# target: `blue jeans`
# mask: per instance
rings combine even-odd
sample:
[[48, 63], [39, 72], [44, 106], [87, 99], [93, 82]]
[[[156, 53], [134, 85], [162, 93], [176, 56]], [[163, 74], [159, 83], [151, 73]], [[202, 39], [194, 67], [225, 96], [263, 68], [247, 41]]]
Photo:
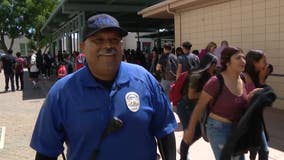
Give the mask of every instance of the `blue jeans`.
[[182, 124], [183, 128], [184, 131], [188, 126], [189, 121], [191, 117], [191, 115], [194, 109], [197, 102], [197, 98], [196, 100], [190, 100], [184, 97], [178, 102], [177, 107], [177, 113]]
[[[188, 99], [183, 97], [178, 103], [177, 106], [177, 113], [182, 124], [183, 128], [184, 131], [188, 126], [189, 120], [190, 122], [191, 115], [194, 109], [197, 102], [197, 98], [196, 100], [188, 100]], [[180, 160], [187, 160], [188, 154], [188, 152], [190, 145], [186, 144], [185, 142], [181, 141], [180, 146]], [[193, 143], [199, 139], [200, 137], [201, 139], [201, 134], [200, 125], [197, 125], [195, 129], [195, 132], [194, 137], [192, 143]]]
[[[224, 123], [211, 118], [212, 117], [208, 117], [206, 128], [207, 128], [207, 135], [212, 149], [214, 153], [215, 159], [218, 160], [220, 159], [222, 150], [227, 141], [228, 138], [232, 132], [232, 129], [233, 131], [235, 125], [234, 125], [230, 123]], [[244, 155], [239, 155], [241, 156], [236, 156], [231, 158], [231, 159], [236, 160], [244, 160]]]
[[269, 147], [268, 144], [264, 130], [262, 130], [261, 135], [261, 144], [260, 149], [251, 149], [250, 152], [250, 160], [255, 160], [256, 158], [257, 152], [259, 156], [259, 160], [268, 160]]
[[160, 83], [160, 84], [162, 87], [167, 96], [168, 98], [169, 96], [170, 86], [172, 82], [164, 79], [162, 79]]

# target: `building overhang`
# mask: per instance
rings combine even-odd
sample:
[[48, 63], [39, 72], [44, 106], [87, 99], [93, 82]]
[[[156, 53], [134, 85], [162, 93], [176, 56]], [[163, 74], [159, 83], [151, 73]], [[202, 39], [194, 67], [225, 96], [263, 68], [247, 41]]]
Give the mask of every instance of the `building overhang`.
[[150, 18], [169, 19], [173, 19], [176, 12], [180, 12], [186, 10], [191, 10], [204, 7], [213, 5], [225, 2], [231, 0], [167, 0], [162, 2], [161, 2], [152, 6], [143, 9], [138, 12], [139, 15], [142, 15], [143, 18]]
[[161, 2], [163, 0], [62, 0], [58, 6], [50, 16], [47, 21], [41, 29], [41, 33], [45, 35], [54, 33], [60, 28], [62, 28], [67, 22], [71, 20], [80, 13], [84, 13], [86, 17], [88, 17], [94, 14], [101, 13], [106, 13], [111, 15], [117, 18], [123, 28], [130, 32], [154, 32], [161, 28], [173, 28], [173, 19], [156, 19], [148, 18], [146, 19], [137, 14], [138, 11], [157, 3]]

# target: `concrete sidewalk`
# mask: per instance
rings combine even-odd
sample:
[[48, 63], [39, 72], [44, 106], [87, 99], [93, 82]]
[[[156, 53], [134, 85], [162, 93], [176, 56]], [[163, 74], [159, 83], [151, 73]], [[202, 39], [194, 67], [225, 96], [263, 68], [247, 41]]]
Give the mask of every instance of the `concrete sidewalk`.
[[0, 75], [0, 133], [5, 127], [5, 134], [0, 134], [0, 141], [4, 139], [3, 148], [0, 148], [0, 160], [33, 160], [35, 156], [35, 152], [29, 146], [31, 136], [38, 113], [48, 91], [50, 87], [54, 80], [48, 80], [42, 79], [39, 83], [39, 88], [32, 88], [32, 82], [29, 80], [27, 71], [24, 74], [24, 87], [25, 87], [23, 91], [17, 91], [13, 92], [9, 90], [8, 92], [4, 92], [4, 76], [3, 71]]
[[[0, 132], [4, 131], [1, 127], [5, 127], [5, 140], [3, 148], [0, 148], [0, 160], [30, 160], [34, 159], [35, 152], [29, 147], [29, 144], [31, 136], [38, 113], [47, 93], [55, 79], [51, 80], [42, 79], [39, 83], [41, 88], [33, 89], [31, 81], [28, 79], [27, 72], [25, 74], [25, 87], [23, 91], [8, 92], [4, 93], [4, 77], [3, 72], [0, 75]], [[284, 111], [270, 108], [265, 111], [265, 118], [268, 130], [270, 134], [271, 141], [270, 142], [270, 160], [284, 160]], [[213, 160], [214, 156], [209, 145], [201, 139], [193, 144], [189, 152], [189, 158], [192, 160]], [[178, 130], [176, 132], [176, 136], [177, 150], [182, 136], [182, 131]], [[177, 159], [179, 159], [179, 155], [177, 152]]]

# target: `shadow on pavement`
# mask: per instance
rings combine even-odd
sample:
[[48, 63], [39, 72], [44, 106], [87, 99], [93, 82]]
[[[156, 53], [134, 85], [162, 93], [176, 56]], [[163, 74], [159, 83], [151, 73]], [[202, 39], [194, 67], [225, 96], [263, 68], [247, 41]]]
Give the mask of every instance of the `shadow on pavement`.
[[25, 70], [24, 77], [24, 85], [23, 96], [23, 100], [39, 99], [44, 98], [45, 98], [50, 88], [53, 84], [55, 82], [53, 77], [51, 80], [43, 79], [41, 76], [39, 79], [39, 87], [37, 88], [33, 88], [33, 86], [32, 82], [29, 78], [28, 72], [26, 71]]

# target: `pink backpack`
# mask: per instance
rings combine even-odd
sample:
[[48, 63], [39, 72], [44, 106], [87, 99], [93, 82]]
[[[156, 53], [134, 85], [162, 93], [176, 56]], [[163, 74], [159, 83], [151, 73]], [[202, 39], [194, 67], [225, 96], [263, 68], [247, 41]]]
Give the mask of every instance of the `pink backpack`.
[[58, 78], [61, 78], [67, 75], [67, 72], [66, 65], [62, 64], [60, 64], [58, 69], [57, 74]]

